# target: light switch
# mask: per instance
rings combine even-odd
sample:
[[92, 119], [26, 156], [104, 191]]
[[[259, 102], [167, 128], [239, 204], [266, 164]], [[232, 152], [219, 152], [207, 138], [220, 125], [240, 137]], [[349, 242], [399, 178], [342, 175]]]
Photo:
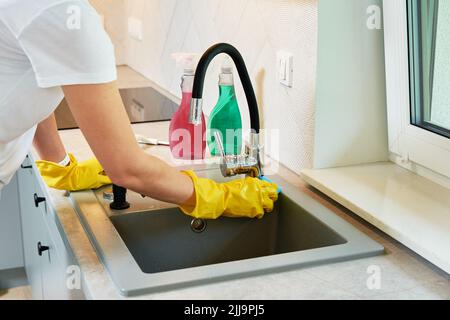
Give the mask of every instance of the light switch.
[[288, 87], [292, 87], [293, 85], [294, 58], [293, 54], [285, 51], [279, 51], [277, 54], [278, 81], [283, 85], [287, 86]]
[[143, 41], [143, 25], [142, 21], [136, 18], [132, 18], [132, 17], [128, 19], [128, 32], [131, 38], [132, 38], [139, 41]]
[[280, 59], [279, 66], [279, 77], [280, 81], [286, 81], [287, 77], [287, 64], [286, 60], [282, 59]]

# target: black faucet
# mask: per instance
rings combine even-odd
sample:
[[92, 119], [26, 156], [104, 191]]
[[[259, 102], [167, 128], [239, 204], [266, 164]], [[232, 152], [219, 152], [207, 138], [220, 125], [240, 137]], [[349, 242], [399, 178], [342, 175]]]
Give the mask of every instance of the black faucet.
[[203, 98], [202, 100], [204, 84], [206, 73], [211, 61], [218, 55], [224, 53], [229, 55], [233, 60], [235, 64], [241, 80], [247, 100], [250, 114], [251, 126], [252, 130], [259, 135], [260, 127], [259, 111], [255, 93], [243, 57], [235, 47], [226, 43], [220, 43], [213, 46], [206, 51], [200, 60], [196, 70], [193, 88], [193, 92], [191, 106], [191, 123], [198, 125], [201, 125]]
[[230, 56], [233, 60], [235, 64], [244, 89], [249, 109], [251, 126], [250, 142], [246, 149], [246, 156], [227, 156], [223, 150], [220, 135], [216, 134], [215, 139], [218, 146], [222, 154], [221, 167], [222, 174], [226, 177], [233, 176], [239, 174], [247, 174], [256, 177], [263, 175], [260, 157], [260, 147], [259, 142], [260, 124], [259, 111], [256, 97], [246, 65], [242, 56], [234, 46], [226, 43], [219, 43], [208, 49], [201, 58], [197, 67], [194, 82], [192, 99], [191, 103], [190, 122], [195, 125], [200, 125], [202, 121], [203, 95], [203, 91], [205, 78], [208, 67], [213, 59], [218, 55], [224, 53]]

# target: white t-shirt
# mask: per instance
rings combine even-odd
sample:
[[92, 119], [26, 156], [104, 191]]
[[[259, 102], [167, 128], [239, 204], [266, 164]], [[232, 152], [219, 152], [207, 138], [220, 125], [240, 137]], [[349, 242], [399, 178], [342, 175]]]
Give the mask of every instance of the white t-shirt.
[[113, 45], [103, 28], [99, 16], [87, 0], [0, 0], [0, 190], [8, 183], [25, 158], [30, 149], [36, 129], [36, 125], [50, 115], [63, 99], [61, 85], [108, 83], [117, 80]]

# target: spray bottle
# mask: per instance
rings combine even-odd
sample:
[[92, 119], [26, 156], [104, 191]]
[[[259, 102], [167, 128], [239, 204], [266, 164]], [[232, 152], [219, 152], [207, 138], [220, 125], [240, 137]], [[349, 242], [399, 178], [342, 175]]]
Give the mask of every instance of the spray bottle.
[[220, 155], [219, 149], [215, 141], [215, 132], [218, 132], [222, 138], [224, 150], [227, 155], [237, 155], [241, 154], [242, 144], [242, 120], [241, 115], [237, 101], [235, 91], [233, 75], [233, 67], [232, 60], [227, 57], [223, 62], [219, 79], [219, 98], [217, 103], [210, 116], [208, 124], [208, 144], [211, 155], [215, 156]]
[[199, 160], [205, 158], [206, 144], [205, 138], [206, 126], [204, 115], [202, 115], [202, 124], [197, 126], [189, 124], [190, 104], [192, 97], [192, 92], [196, 66], [198, 62], [198, 55], [187, 53], [177, 53], [172, 56], [183, 69], [183, 73], [181, 85], [182, 95], [182, 100], [179, 109], [174, 115], [170, 124], [169, 135], [170, 146], [173, 157], [177, 159], [190, 160]]

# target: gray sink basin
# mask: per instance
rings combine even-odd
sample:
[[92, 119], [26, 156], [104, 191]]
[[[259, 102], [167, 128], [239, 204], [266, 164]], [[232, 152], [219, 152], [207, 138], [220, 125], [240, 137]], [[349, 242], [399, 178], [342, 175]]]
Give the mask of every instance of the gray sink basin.
[[285, 195], [281, 195], [274, 212], [260, 220], [238, 219], [224, 218], [220, 220], [206, 222], [206, 227], [202, 233], [194, 233], [190, 226], [192, 219], [182, 214], [178, 208], [111, 217], [113, 224], [143, 272], [151, 274], [234, 261], [288, 253], [344, 244], [348, 241], [305, 210]]
[[[223, 218], [215, 221], [195, 221], [197, 229], [192, 227], [193, 219], [182, 214], [179, 208], [131, 193], [128, 197], [133, 206], [125, 212], [113, 212], [109, 210], [109, 202], [103, 199], [103, 189], [92, 192], [72, 193], [71, 198], [98, 254], [122, 295], [131, 296], [244, 277], [352, 259], [367, 257], [384, 253], [384, 248], [327, 209], [317, 201], [302, 193], [278, 176], [273, 176], [273, 180], [283, 187], [283, 192], [272, 213], [268, 214], [261, 220]], [[209, 177], [216, 173], [212, 171], [202, 173]]]

